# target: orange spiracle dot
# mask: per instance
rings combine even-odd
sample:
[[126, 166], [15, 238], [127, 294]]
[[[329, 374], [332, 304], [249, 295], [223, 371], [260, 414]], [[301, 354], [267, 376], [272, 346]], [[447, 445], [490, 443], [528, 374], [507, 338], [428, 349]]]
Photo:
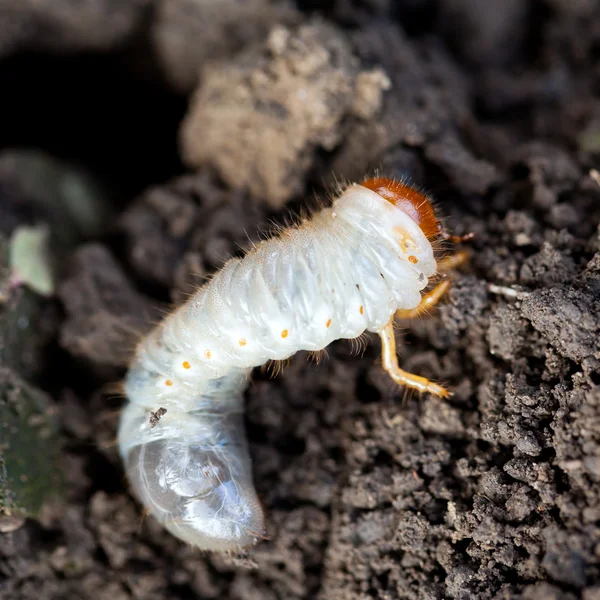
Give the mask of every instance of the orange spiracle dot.
[[361, 305], [359, 309], [360, 314], [363, 315], [364, 313], [364, 307]]
[[329, 328], [331, 326], [332, 320], [333, 319], [329, 319], [326, 323], [326, 327]]
[[289, 332], [287, 331], [289, 330], [285, 329], [281, 332], [281, 337], [284, 338], [286, 338], [287, 337]]
[[412, 264], [417, 264], [419, 262], [417, 257], [413, 255], [410, 255], [408, 258], [409, 262], [414, 263]]
[[204, 355], [206, 359], [210, 359], [212, 355], [210, 350], [205, 350]]
[[242, 346], [246, 346], [247, 342], [245, 338], [240, 338], [239, 341], [239, 346], [244, 347]]
[[182, 367], [185, 369], [190, 369], [191, 367], [190, 363], [188, 361], [184, 361], [182, 364]]
[[173, 381], [171, 380], [166, 380], [165, 383], [166, 386], [171, 386], [173, 385]]

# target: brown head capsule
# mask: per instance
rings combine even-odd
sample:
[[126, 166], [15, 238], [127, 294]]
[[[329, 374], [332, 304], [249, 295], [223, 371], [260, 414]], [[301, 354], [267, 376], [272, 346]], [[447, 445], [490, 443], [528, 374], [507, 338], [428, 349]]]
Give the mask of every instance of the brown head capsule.
[[380, 177], [363, 180], [360, 185], [373, 191], [388, 201], [411, 217], [420, 228], [428, 239], [434, 238], [440, 231], [440, 226], [435, 214], [431, 203], [427, 196], [424, 195], [415, 189], [401, 182], [386, 178]]
[[471, 239], [476, 235], [472, 232], [462, 236], [452, 235], [446, 231], [436, 217], [433, 207], [429, 198], [414, 188], [401, 182], [382, 177], [365, 179], [360, 185], [373, 191], [410, 216], [421, 229], [427, 238], [431, 240], [437, 236], [455, 243], [463, 242]]

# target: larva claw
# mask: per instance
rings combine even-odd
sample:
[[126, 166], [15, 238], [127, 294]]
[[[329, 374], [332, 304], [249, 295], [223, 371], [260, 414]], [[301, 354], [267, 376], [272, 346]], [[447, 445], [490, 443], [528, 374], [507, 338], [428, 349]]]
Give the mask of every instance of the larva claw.
[[416, 390], [422, 393], [426, 392], [442, 398], [448, 398], [452, 394], [443, 387], [423, 377], [406, 372], [399, 367], [396, 349], [396, 344], [392, 319], [379, 333], [382, 344], [382, 351], [383, 367], [393, 380], [400, 385], [406, 386]]

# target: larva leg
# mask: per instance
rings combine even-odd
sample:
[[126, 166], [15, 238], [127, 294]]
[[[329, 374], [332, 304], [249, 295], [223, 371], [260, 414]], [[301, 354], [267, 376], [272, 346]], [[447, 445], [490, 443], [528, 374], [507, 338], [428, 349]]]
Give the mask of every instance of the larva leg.
[[411, 309], [400, 309], [396, 311], [395, 318], [406, 319], [417, 317], [426, 312], [431, 308], [435, 306], [450, 287], [450, 280], [444, 280], [437, 285], [429, 292], [423, 296], [419, 305]]
[[399, 367], [397, 354], [395, 337], [392, 319], [379, 333], [382, 345], [382, 356], [383, 366], [385, 370], [396, 383], [418, 390], [420, 392], [428, 392], [438, 397], [445, 398], [452, 396], [450, 392], [441, 386], [428, 380], [428, 379], [404, 371]]
[[446, 272], [454, 269], [461, 265], [467, 261], [469, 257], [469, 253], [466, 251], [459, 251], [440, 259], [437, 263], [437, 270], [440, 272]]

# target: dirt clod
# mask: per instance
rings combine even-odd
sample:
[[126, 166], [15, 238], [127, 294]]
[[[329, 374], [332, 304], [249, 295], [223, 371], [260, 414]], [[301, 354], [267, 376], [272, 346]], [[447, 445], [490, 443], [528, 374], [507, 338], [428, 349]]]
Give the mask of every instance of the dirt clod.
[[156, 53], [160, 70], [166, 79], [177, 91], [187, 93], [192, 91], [206, 62], [233, 55], [246, 46], [260, 41], [274, 25], [294, 22], [298, 17], [291, 3], [268, 0], [253, 0], [242, 2], [235, 0], [157, 0], [151, 34], [152, 43]]
[[68, 315], [61, 332], [61, 344], [73, 355], [101, 365], [125, 366], [129, 358], [135, 347], [135, 341], [147, 331], [158, 314], [157, 308], [135, 291], [114, 259], [104, 247], [99, 245], [88, 245], [80, 248], [73, 257], [72, 275], [60, 286], [59, 294]]
[[307, 172], [314, 163], [316, 152], [320, 149], [332, 152], [343, 136], [343, 119], [353, 114], [362, 119], [370, 119], [382, 104], [381, 96], [391, 83], [380, 69], [372, 72], [362, 71], [345, 37], [325, 23], [317, 21], [300, 27], [296, 32], [279, 26], [273, 29], [262, 47], [249, 50], [232, 63], [214, 65], [205, 69], [181, 131], [182, 154], [187, 165], [193, 168], [209, 165], [216, 169], [227, 184], [236, 189], [249, 189], [254, 197], [278, 208], [302, 189]]

